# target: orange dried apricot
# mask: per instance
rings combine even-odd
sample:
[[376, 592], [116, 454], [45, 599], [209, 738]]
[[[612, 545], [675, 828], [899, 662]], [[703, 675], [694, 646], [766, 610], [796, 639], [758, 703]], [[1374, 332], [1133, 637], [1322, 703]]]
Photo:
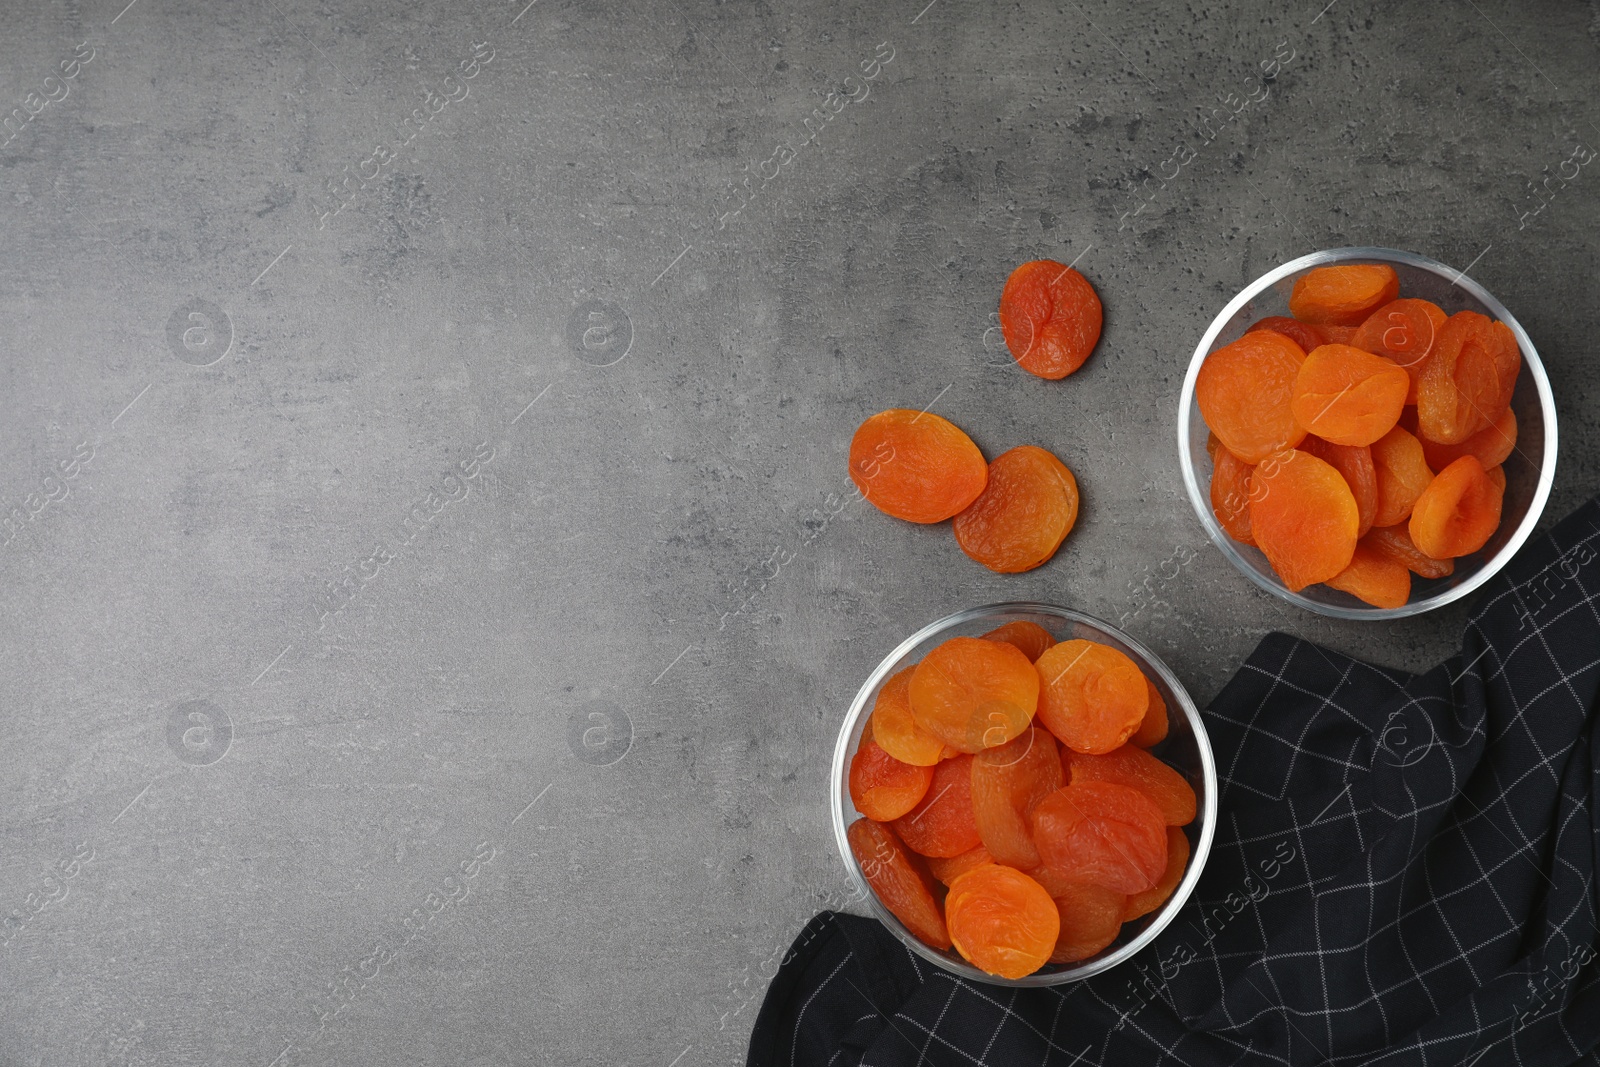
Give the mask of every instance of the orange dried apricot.
[[1363, 542], [1358, 542], [1350, 564], [1344, 571], [1326, 581], [1327, 585], [1346, 592], [1371, 605], [1382, 608], [1398, 608], [1407, 603], [1410, 596], [1411, 573], [1405, 565]]
[[902, 669], [884, 683], [877, 694], [869, 722], [872, 737], [888, 754], [901, 761], [915, 766], [932, 767], [942, 759], [946, 747], [940, 739], [919, 727], [914, 720], [910, 704], [910, 680], [915, 670], [913, 666]]
[[921, 941], [937, 949], [949, 949], [951, 941], [944, 918], [934, 894], [934, 886], [923, 860], [907, 850], [889, 827], [868, 819], [860, 819], [846, 830], [849, 845], [869, 885], [882, 903]]
[[1411, 381], [1406, 400], [1406, 404], [1416, 404], [1418, 385], [1438, 335], [1447, 318], [1443, 310], [1429, 300], [1405, 298], [1390, 302], [1371, 314], [1357, 329], [1349, 342], [1353, 346], [1389, 359], [1407, 371]]
[[974, 817], [971, 787], [972, 756], [962, 755], [941, 762], [933, 771], [933, 778], [923, 799], [910, 811], [892, 824], [906, 846], [923, 856], [949, 858], [971, 850], [981, 844]]
[[1503, 488], [1492, 479], [1476, 457], [1469, 455], [1457, 459], [1438, 474], [1418, 498], [1409, 522], [1408, 530], [1415, 545], [1427, 555], [1439, 558], [1464, 556], [1476, 551], [1484, 545], [1499, 525], [1502, 510]]
[[1361, 542], [1403, 566], [1416, 575], [1425, 578], [1439, 578], [1452, 575], [1455, 563], [1450, 559], [1434, 559], [1418, 549], [1412, 541], [1407, 526], [1402, 524], [1389, 527], [1375, 527]]
[[1506, 477], [1502, 465], [1496, 465], [1486, 468], [1486, 474], [1494, 484], [1503, 497], [1506, 486]]
[[923, 524], [939, 522], [958, 514], [978, 497], [988, 480], [988, 466], [978, 448], [962, 430], [936, 414], [893, 408], [867, 418], [855, 432], [849, 450], [849, 476], [865, 498], [888, 515]]
[[1021, 651], [1032, 661], [1036, 661], [1042, 653], [1055, 644], [1055, 638], [1042, 625], [1026, 620], [1013, 620], [981, 636], [986, 640], [999, 641], [1013, 645]]
[[1060, 929], [1056, 945], [1049, 958], [1051, 963], [1077, 962], [1094, 956], [1115, 941], [1120, 931], [1129, 897], [1108, 888], [1087, 883], [1068, 883], [1053, 897], [1059, 913]]
[[1495, 353], [1497, 377], [1500, 387], [1499, 398], [1502, 403], [1509, 405], [1513, 397], [1522, 362], [1521, 350], [1513, 332], [1505, 323], [1496, 320], [1492, 324], [1491, 329], [1495, 338], [1498, 342]]
[[851, 762], [848, 778], [849, 792], [857, 810], [874, 821], [890, 822], [912, 810], [925, 796], [934, 774], [932, 767], [916, 766], [896, 760], [875, 741], [865, 739], [859, 746]]
[[1167, 831], [1168, 847], [1168, 859], [1166, 868], [1155, 886], [1151, 889], [1127, 896], [1120, 918], [1122, 922], [1131, 921], [1156, 910], [1166, 902], [1182, 879], [1190, 854], [1190, 845], [1187, 837], [1182, 830], [1176, 827], [1169, 827]]
[[1374, 527], [1388, 527], [1401, 523], [1408, 518], [1417, 499], [1435, 476], [1427, 463], [1422, 443], [1404, 428], [1397, 425], [1370, 447], [1377, 476], [1378, 503]]
[[971, 789], [975, 822], [984, 845], [997, 862], [1024, 869], [1039, 865], [1041, 859], [1032, 841], [1028, 816], [1039, 800], [1065, 785], [1065, 775], [1054, 737], [1042, 727], [1035, 726], [1005, 744], [984, 750], [973, 757]]
[[959, 876], [976, 867], [996, 862], [987, 849], [980, 845], [975, 848], [953, 857], [928, 857], [926, 861], [929, 869], [933, 876], [947, 887]]
[[1065, 749], [1060, 756], [1069, 783], [1096, 781], [1116, 783], [1136, 788], [1156, 803], [1166, 824], [1170, 826], [1182, 826], [1194, 821], [1197, 809], [1197, 799], [1193, 788], [1181, 773], [1143, 749], [1129, 744], [1102, 755], [1090, 755]]
[[1015, 645], [969, 637], [955, 637], [944, 642], [928, 653], [915, 669], [909, 685], [910, 706], [916, 724], [960, 752], [970, 753], [1002, 744], [1026, 730], [1038, 706], [1039, 676], [1032, 663]]
[[1255, 464], [1276, 451], [1299, 444], [1306, 430], [1296, 421], [1290, 403], [1296, 378], [1306, 355], [1290, 338], [1271, 330], [1253, 331], [1211, 353], [1203, 363], [1196, 378], [1196, 399], [1206, 423], [1229, 451], [1246, 463]]
[[1129, 742], [1142, 748], [1150, 748], [1165, 739], [1169, 730], [1168, 712], [1166, 704], [1158, 688], [1146, 677], [1149, 704], [1147, 710], [1136, 732], [1129, 738]]
[[1503, 349], [1504, 337], [1489, 318], [1475, 311], [1460, 311], [1450, 317], [1441, 329], [1434, 351], [1418, 385], [1417, 410], [1421, 437], [1442, 444], [1458, 444], [1497, 420], [1511, 398], [1510, 388], [1505, 388], [1503, 360], [1510, 359]]
[[1246, 333], [1261, 330], [1270, 330], [1281, 334], [1292, 340], [1305, 353], [1327, 342], [1316, 328], [1306, 323], [1284, 316], [1271, 316], [1257, 321], [1247, 328]]
[[945, 902], [945, 916], [951, 940], [961, 956], [987, 973], [1015, 980], [1032, 973], [1048, 961], [1058, 939], [1060, 922], [1057, 907], [1042, 886], [1023, 873], [1007, 866], [991, 864], [977, 867], [953, 881]]
[[1078, 486], [1072, 472], [1053, 454], [1037, 446], [1023, 445], [1001, 454], [990, 463], [987, 483], [977, 499], [953, 518], [953, 532], [963, 553], [998, 573], [1019, 573], [1048, 562], [1075, 525], [1079, 506]]
[[1395, 299], [1399, 291], [1399, 278], [1393, 267], [1382, 264], [1342, 264], [1314, 268], [1295, 281], [1289, 300], [1290, 313], [1297, 319], [1317, 325], [1359, 326], [1373, 311]]
[[1309, 434], [1300, 446], [1300, 450], [1311, 454], [1333, 466], [1344, 478], [1356, 502], [1358, 511], [1358, 537], [1364, 535], [1374, 524], [1378, 509], [1378, 486], [1376, 472], [1370, 446], [1351, 446], [1334, 444]]
[[1039, 802], [1032, 815], [1034, 840], [1045, 866], [1073, 880], [1094, 883], [1124, 893], [1139, 893], [1156, 885], [1167, 864], [1166, 824], [1156, 803], [1137, 789], [1114, 782], [1072, 782]]
[[1119, 747], [1140, 727], [1149, 705], [1149, 684], [1140, 669], [1127, 655], [1110, 646], [1085, 640], [1070, 640], [1056, 644], [1041, 657], [1035, 666], [1041, 682], [1037, 717], [1068, 748], [1087, 753], [1105, 753]]
[[1462, 455], [1474, 455], [1488, 469], [1504, 462], [1514, 450], [1519, 427], [1513, 409], [1508, 405], [1494, 422], [1461, 442], [1454, 444], [1441, 444], [1426, 440], [1421, 443], [1428, 466], [1440, 471]]
[[1336, 468], [1304, 451], [1288, 450], [1272, 457], [1257, 466], [1252, 476], [1251, 526], [1255, 541], [1287, 588], [1297, 591], [1336, 575], [1349, 564], [1357, 539], [1359, 511], [1350, 488]]
[[1213, 471], [1210, 489], [1210, 498], [1214, 515], [1225, 532], [1233, 539], [1245, 544], [1253, 544], [1249, 520], [1249, 483], [1252, 466], [1240, 460], [1225, 448], [1219, 448], [1213, 459]]
[[1315, 327], [1323, 339], [1323, 344], [1334, 344], [1351, 345], [1358, 327], [1327, 324], [1323, 324]]
[[1309, 352], [1296, 375], [1291, 397], [1291, 410], [1300, 427], [1333, 444], [1359, 446], [1372, 444], [1398, 422], [1411, 381], [1405, 371], [1389, 360], [1349, 345], [1327, 344]]
[[1092, 285], [1078, 271], [1051, 260], [1035, 260], [1020, 265], [1008, 276], [1000, 298], [999, 323], [1008, 348], [1021, 368], [1044, 379], [1060, 379], [1079, 369], [1095, 347], [1102, 329], [1102, 304]]

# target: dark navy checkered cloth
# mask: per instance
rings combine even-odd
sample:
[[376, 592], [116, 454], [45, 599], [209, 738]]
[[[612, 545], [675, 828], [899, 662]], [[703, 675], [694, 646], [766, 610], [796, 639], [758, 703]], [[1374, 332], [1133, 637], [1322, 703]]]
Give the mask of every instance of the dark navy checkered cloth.
[[1186, 1065], [1330, 1064], [1529, 1065], [1600, 1064], [1600, 979], [1595, 878], [1600, 837], [1600, 746], [1592, 715], [1600, 673], [1600, 504], [1597, 499], [1531, 544], [1489, 585], [1465, 628], [1460, 654], [1416, 676], [1372, 666], [1280, 633], [1268, 636], [1204, 713], [1222, 783], [1218, 833], [1197, 892], [1163, 934], [1138, 957], [1094, 979], [1046, 990], [1015, 990], [960, 981], [908, 953], [874, 920], [823, 912], [808, 925], [772, 983], [750, 1042], [750, 1067]]

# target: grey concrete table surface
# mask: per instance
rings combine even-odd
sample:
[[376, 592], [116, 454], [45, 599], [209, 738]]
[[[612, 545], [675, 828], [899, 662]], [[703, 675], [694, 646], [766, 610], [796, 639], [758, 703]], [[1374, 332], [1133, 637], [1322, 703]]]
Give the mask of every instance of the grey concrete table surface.
[[[1266, 631], [1282, 628], [1397, 667], [1423, 668], [1453, 649], [1465, 606], [1386, 626], [1309, 617], [1253, 589], [1210, 545], [1181, 491], [1173, 429], [1178, 387], [1198, 334], [1243, 282], [1304, 251], [1359, 243], [1405, 247], [1467, 269], [1515, 312], [1545, 355], [1562, 419], [1561, 464], [1547, 524], [1597, 490], [1596, 172], [1546, 181], [1596, 144], [1599, 6], [1572, 2], [1049, 3], [471, 2], [11, 0], [0, 23], [0, 230], [5, 236], [0, 480], [4, 713], [0, 777], [0, 1064], [737, 1064], [775, 959], [806, 918], [847, 888], [827, 820], [827, 760], [845, 706], [871, 665], [912, 629], [962, 606], [1038, 598], [1121, 619], [1206, 701]], [[1086, 500], [1078, 528], [1053, 562], [1024, 576], [995, 576], [960, 555], [947, 527], [913, 527], [841, 500], [849, 433], [874, 410], [929, 406], [968, 429], [989, 455], [1022, 442], [1050, 447], [1076, 471]], [[1076, 262], [1105, 298], [1106, 332], [1084, 371], [1052, 384], [1010, 367], [990, 328], [1009, 268], [1038, 256]]]

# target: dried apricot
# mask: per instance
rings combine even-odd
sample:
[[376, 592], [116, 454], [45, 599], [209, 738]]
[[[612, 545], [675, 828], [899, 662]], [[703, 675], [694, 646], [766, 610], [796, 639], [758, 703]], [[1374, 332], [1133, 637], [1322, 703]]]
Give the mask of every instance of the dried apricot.
[[1076, 880], [1100, 885], [1125, 893], [1139, 893], [1156, 885], [1167, 864], [1166, 824], [1156, 803], [1137, 789], [1113, 782], [1072, 782], [1039, 802], [1032, 815], [1034, 840], [1045, 866]]
[[981, 842], [974, 818], [971, 785], [972, 756], [961, 755], [942, 762], [933, 771], [933, 777], [925, 796], [912, 810], [892, 824], [907, 847], [926, 857], [953, 857], [977, 847]]
[[1053, 735], [1036, 725], [1005, 744], [984, 750], [973, 757], [971, 788], [975, 822], [984, 845], [997, 862], [1024, 869], [1039, 865], [1040, 857], [1032, 841], [1028, 816], [1039, 800], [1065, 785], [1063, 767]]
[[1129, 738], [1129, 742], [1142, 748], [1150, 748], [1165, 739], [1169, 730], [1168, 712], [1166, 704], [1158, 688], [1146, 677], [1149, 704], [1147, 710], [1136, 732]]
[[1197, 809], [1196, 793], [1182, 774], [1143, 749], [1129, 744], [1102, 755], [1090, 755], [1065, 749], [1060, 756], [1069, 783], [1096, 781], [1111, 782], [1136, 788], [1156, 803], [1166, 824], [1170, 826], [1182, 826], [1194, 821]]
[[1396, 426], [1370, 447], [1377, 476], [1378, 503], [1374, 527], [1393, 526], [1407, 519], [1417, 499], [1432, 480], [1434, 473], [1427, 464], [1423, 444], [1403, 427]]
[[1225, 448], [1220, 448], [1213, 458], [1213, 471], [1210, 489], [1210, 498], [1214, 515], [1225, 532], [1233, 539], [1245, 544], [1253, 544], [1249, 520], [1249, 483], [1252, 466], [1241, 461]]
[[1486, 474], [1494, 484], [1503, 497], [1506, 486], [1506, 476], [1502, 465], [1497, 465], [1486, 468]]
[[1246, 463], [1255, 464], [1276, 451], [1299, 444], [1306, 430], [1296, 421], [1290, 403], [1296, 378], [1305, 357], [1304, 351], [1288, 337], [1270, 330], [1253, 331], [1211, 353], [1203, 363], [1196, 378], [1196, 399], [1206, 423], [1229, 451]]
[[1462, 311], [1451, 316], [1442, 327], [1434, 351], [1419, 383], [1417, 409], [1421, 437], [1442, 444], [1458, 444], [1497, 420], [1512, 394], [1504, 385], [1502, 360], [1509, 358], [1503, 352], [1504, 336], [1494, 329], [1494, 322], [1478, 312]]
[[1256, 467], [1252, 477], [1251, 525], [1255, 541], [1287, 588], [1297, 591], [1336, 575], [1349, 564], [1357, 539], [1359, 513], [1353, 494], [1341, 474], [1329, 464], [1303, 451], [1289, 450], [1271, 457]]
[[881, 822], [893, 821], [913, 809], [925, 796], [934, 774], [930, 767], [913, 765], [897, 760], [873, 740], [863, 740], [852, 759], [848, 777], [849, 792], [857, 810], [870, 819]]
[[1376, 527], [1361, 541], [1378, 552], [1399, 563], [1418, 576], [1426, 578], [1439, 578], [1451, 575], [1454, 570], [1454, 562], [1450, 559], [1435, 559], [1425, 554], [1412, 542], [1407, 526], [1402, 524], [1389, 527]]
[[1319, 347], [1308, 354], [1295, 377], [1290, 407], [1299, 426], [1333, 444], [1356, 446], [1372, 444], [1398, 422], [1411, 381], [1405, 371], [1387, 359], [1348, 345], [1330, 344]]
[[1080, 961], [1094, 956], [1115, 941], [1120, 931], [1129, 897], [1108, 888], [1088, 883], [1068, 883], [1053, 898], [1059, 913], [1060, 929], [1056, 945], [1049, 958], [1050, 962], [1059, 964]]
[[1048, 562], [1075, 524], [1080, 500], [1076, 481], [1071, 471], [1053, 454], [1037, 446], [1023, 445], [1001, 454], [990, 463], [987, 483], [977, 499], [953, 518], [953, 532], [964, 554], [998, 573], [1018, 573]]
[[1519, 427], [1513, 409], [1508, 405], [1494, 422], [1461, 442], [1454, 444], [1441, 444], [1423, 439], [1421, 444], [1428, 466], [1440, 471], [1462, 455], [1474, 455], [1487, 468], [1502, 464], [1514, 450]]
[[999, 323], [1008, 348], [1020, 367], [1041, 378], [1060, 379], [1076, 371], [1087, 359], [1099, 339], [1102, 326], [1102, 304], [1094, 288], [1078, 271], [1051, 260], [1034, 260], [1017, 267], [1007, 279], [999, 303]]
[[1491, 326], [1495, 338], [1498, 342], [1495, 359], [1497, 375], [1500, 387], [1500, 400], [1508, 406], [1513, 397], [1522, 362], [1521, 350], [1514, 334], [1506, 324], [1497, 320]]
[[1382, 608], [1398, 608], [1407, 603], [1410, 596], [1411, 573], [1406, 566], [1363, 542], [1358, 542], [1350, 564], [1344, 571], [1326, 581], [1327, 585], [1346, 592], [1371, 605]]
[[1031, 661], [1012, 644], [960, 636], [941, 643], [918, 664], [912, 676], [909, 691], [912, 714], [918, 726], [960, 752], [970, 753], [1002, 744], [1026, 730], [1038, 706], [1039, 676]]
[[1104, 753], [1119, 747], [1140, 727], [1149, 705], [1149, 684], [1137, 665], [1127, 655], [1107, 645], [1084, 640], [1068, 640], [1051, 647], [1035, 665], [1042, 683], [1038, 706], [1039, 719], [1064, 745], [1081, 752]]
[[852, 851], [869, 885], [882, 903], [920, 940], [937, 949], [948, 949], [952, 943], [934, 891], [933, 883], [923, 860], [907, 850], [889, 827], [868, 819], [860, 819], [848, 828], [847, 837]]
[[946, 747], [942, 740], [919, 727], [914, 720], [910, 704], [910, 680], [915, 670], [914, 666], [902, 669], [884, 683], [877, 694], [869, 722], [872, 737], [888, 754], [905, 763], [925, 767], [935, 766], [942, 758]]
[[1054, 637], [1042, 625], [1026, 620], [1013, 620], [981, 636], [987, 640], [1004, 642], [1015, 646], [1028, 657], [1030, 661], [1036, 661], [1042, 653], [1056, 643]]
[[1058, 939], [1060, 922], [1057, 907], [1043, 888], [1025, 874], [1010, 867], [992, 864], [980, 866], [953, 880], [945, 904], [945, 915], [952, 943], [963, 957], [987, 973], [1014, 980], [1032, 973], [1048, 961]]
[[1156, 910], [1166, 902], [1182, 879], [1190, 854], [1190, 845], [1187, 837], [1182, 830], [1176, 827], [1169, 827], [1167, 831], [1168, 847], [1167, 852], [1168, 858], [1166, 868], [1155, 886], [1148, 890], [1128, 896], [1120, 917], [1123, 922], [1131, 921]]
[[1436, 304], [1423, 299], [1405, 298], [1392, 301], [1371, 314], [1357, 329], [1349, 342], [1353, 346], [1389, 359], [1407, 371], [1411, 381], [1406, 400], [1406, 404], [1416, 404], [1418, 385], [1440, 330], [1448, 317]]
[[1439, 558], [1464, 556], [1476, 551], [1484, 545], [1499, 525], [1502, 510], [1503, 488], [1492, 479], [1476, 457], [1468, 455], [1457, 459], [1437, 475], [1417, 500], [1408, 527], [1413, 543], [1427, 555]]
[[856, 431], [850, 444], [849, 476], [865, 498], [887, 514], [910, 522], [937, 523], [958, 514], [978, 497], [988, 480], [988, 466], [978, 448], [962, 430], [936, 414], [894, 408], [869, 417]]
[[1358, 327], [1327, 324], [1323, 324], [1315, 327], [1323, 339], [1323, 344], [1334, 344], [1351, 345]]
[[1378, 486], [1376, 472], [1370, 446], [1351, 446], [1334, 444], [1309, 434], [1300, 446], [1300, 450], [1311, 454], [1333, 466], [1344, 478], [1356, 502], [1358, 511], [1358, 537], [1364, 535], [1374, 524], [1378, 509]]
[[1306, 323], [1284, 316], [1271, 316], [1257, 321], [1247, 328], [1246, 333], [1261, 330], [1270, 330], [1281, 334], [1292, 340], [1305, 353], [1327, 342], [1316, 328]]
[[1343, 264], [1314, 268], [1295, 281], [1289, 300], [1289, 310], [1296, 319], [1318, 325], [1358, 326], [1368, 318], [1374, 310], [1394, 300], [1399, 293], [1399, 278], [1392, 266], [1380, 264]]
[[975, 848], [953, 857], [928, 857], [926, 861], [932, 875], [947, 887], [959, 876], [976, 867], [995, 862], [987, 849], [980, 845]]

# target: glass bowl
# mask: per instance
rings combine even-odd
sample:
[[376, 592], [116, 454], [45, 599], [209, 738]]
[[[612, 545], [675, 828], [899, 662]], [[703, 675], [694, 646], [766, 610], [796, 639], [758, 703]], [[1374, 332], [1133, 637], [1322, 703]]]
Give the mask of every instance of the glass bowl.
[[[838, 848], [856, 888], [881, 922], [915, 953], [951, 973], [976, 982], [1013, 987], [1036, 987], [1063, 984], [1103, 972], [1141, 951], [1173, 919], [1199, 879], [1212, 842], [1217, 814], [1217, 777], [1211, 749], [1196, 706], [1172, 672], [1150, 651], [1108, 623], [1074, 611], [1046, 604], [1021, 602], [993, 604], [961, 611], [930, 624], [908, 637], [875, 667], [855, 697], [841, 727], [833, 758], [831, 808]], [[959, 636], [978, 637], [1011, 621], [1031, 621], [1045, 628], [1057, 640], [1088, 639], [1109, 645], [1129, 655], [1156, 687], [1169, 707], [1169, 736], [1150, 751], [1183, 774], [1197, 796], [1197, 816], [1185, 829], [1192, 853], [1185, 874], [1170, 898], [1153, 913], [1124, 924], [1117, 940], [1096, 956], [1081, 962], [1061, 965], [1047, 964], [1039, 972], [1014, 980], [997, 977], [972, 966], [953, 950], [940, 951], [920, 941], [880, 902], [868, 884], [850, 848], [846, 834], [848, 825], [859, 818], [848, 789], [848, 771], [882, 683], [947, 639]]]
[[[1278, 267], [1251, 283], [1223, 308], [1200, 339], [1183, 385], [1178, 412], [1178, 443], [1182, 474], [1191, 503], [1213, 542], [1233, 565], [1258, 586], [1296, 605], [1324, 615], [1349, 619], [1391, 619], [1417, 615], [1465, 597], [1497, 573], [1531, 535], [1551, 492], [1557, 459], [1556, 414], [1548, 379], [1532, 341], [1511, 313], [1480, 285], [1464, 274], [1426, 257], [1390, 248], [1356, 247], [1315, 252]], [[1507, 324], [1521, 348], [1523, 363], [1511, 405], [1518, 423], [1517, 446], [1502, 466], [1507, 480], [1500, 526], [1480, 551], [1457, 559], [1453, 575], [1435, 580], [1413, 576], [1410, 601], [1398, 608], [1379, 608], [1325, 585], [1312, 585], [1298, 592], [1289, 590], [1257, 548], [1234, 541], [1221, 527], [1210, 506], [1211, 461], [1206, 448], [1208, 431], [1195, 400], [1196, 381], [1202, 363], [1212, 351], [1239, 338], [1250, 324], [1266, 316], [1288, 315], [1288, 299], [1294, 282], [1314, 267], [1352, 263], [1384, 263], [1397, 270], [1401, 296], [1431, 300], [1448, 314], [1471, 309]]]

